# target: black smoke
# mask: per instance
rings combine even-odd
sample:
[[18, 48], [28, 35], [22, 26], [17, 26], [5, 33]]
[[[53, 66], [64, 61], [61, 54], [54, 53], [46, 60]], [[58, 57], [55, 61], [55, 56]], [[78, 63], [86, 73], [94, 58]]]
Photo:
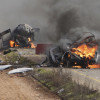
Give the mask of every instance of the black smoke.
[[[85, 31], [88, 31], [97, 33], [96, 35], [99, 39], [100, 35], [100, 32], [99, 34], [100, 28], [100, 0], [6, 0], [8, 1], [4, 0], [0, 3], [0, 25], [1, 31], [8, 28], [15, 28], [18, 24], [22, 24], [25, 23], [30, 25], [33, 27], [39, 27], [40, 29], [40, 34], [36, 34], [36, 39], [37, 41], [46, 42], [51, 41], [53, 42], [58, 41], [63, 37], [66, 35], [66, 38], [74, 38], [78, 36], [80, 34]], [[81, 30], [83, 31], [80, 31]]]

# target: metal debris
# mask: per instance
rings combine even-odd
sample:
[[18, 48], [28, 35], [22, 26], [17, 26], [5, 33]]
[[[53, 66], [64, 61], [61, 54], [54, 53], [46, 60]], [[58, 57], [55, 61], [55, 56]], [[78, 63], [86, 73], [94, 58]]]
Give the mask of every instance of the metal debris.
[[12, 70], [8, 72], [8, 74], [12, 74], [19, 73], [23, 73], [28, 71], [32, 71], [34, 69], [32, 68], [18, 68], [13, 70]]
[[0, 65], [0, 70], [3, 70], [8, 68], [12, 66], [13, 65]]
[[[78, 39], [78, 40], [73, 42], [73, 43], [69, 41], [67, 40], [69, 39], [65, 39], [62, 43], [58, 43], [61, 44], [50, 49], [48, 54], [46, 60], [41, 63], [41, 66], [44, 62], [45, 63], [49, 66], [52, 66], [59, 67], [60, 65], [68, 67], [71, 66], [69, 67], [76, 66], [81, 66], [83, 68], [88, 68], [88, 64], [92, 64], [96, 63], [97, 53], [98, 52], [95, 52], [97, 48], [96, 47], [94, 53], [96, 54], [92, 56], [90, 55], [89, 57], [85, 57], [87, 56], [82, 52], [74, 48], [78, 48], [79, 46], [86, 45], [86, 47], [91, 48], [93, 48], [97, 46], [97, 43], [94, 35], [93, 34], [88, 32], [89, 33], [84, 33], [82, 38]], [[77, 54], [82, 54], [83, 57], [82, 57], [79, 55]], [[88, 48], [87, 50], [89, 51]]]
[[60, 89], [57, 93], [60, 93], [64, 91], [64, 88]]

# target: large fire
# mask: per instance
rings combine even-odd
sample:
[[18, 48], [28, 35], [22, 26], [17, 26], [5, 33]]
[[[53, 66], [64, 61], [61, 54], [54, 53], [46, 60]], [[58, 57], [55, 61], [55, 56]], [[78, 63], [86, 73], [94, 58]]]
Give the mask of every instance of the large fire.
[[[13, 47], [11, 48], [15, 47], [19, 47], [21, 45], [17, 45], [17, 43], [15, 41], [11, 40], [10, 40], [9, 44], [10, 42], [10, 47]], [[30, 43], [31, 47], [31, 48], [35, 48], [37, 47], [33, 44], [35, 43], [32, 43], [31, 38], [28, 38], [28, 42]], [[26, 47], [24, 48], [28, 48], [30, 47]]]
[[83, 58], [83, 57], [90, 58], [88, 59], [94, 58], [95, 54], [96, 51], [98, 47], [97, 46], [91, 47], [85, 44], [82, 45], [76, 48], [73, 48], [72, 51], [73, 52]]
[[[92, 60], [90, 59], [94, 58], [96, 51], [98, 47], [99, 46], [95, 46], [91, 47], [85, 44], [84, 44], [80, 45], [80, 46], [76, 48], [72, 48], [71, 52], [72, 50], [72, 53], [74, 53], [81, 57], [82, 58], [86, 57], [84, 58], [87, 60]], [[100, 68], [100, 65], [95, 65], [97, 64], [93, 65], [90, 65], [88, 64], [87, 68]], [[83, 68], [80, 66], [72, 66], [75, 68]]]

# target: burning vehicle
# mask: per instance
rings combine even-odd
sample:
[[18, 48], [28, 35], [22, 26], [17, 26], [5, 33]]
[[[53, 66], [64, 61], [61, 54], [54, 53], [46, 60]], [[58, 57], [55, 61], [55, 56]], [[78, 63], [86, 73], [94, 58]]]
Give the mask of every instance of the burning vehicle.
[[96, 65], [97, 54], [98, 44], [95, 38], [94, 34], [87, 32], [85, 32], [81, 38], [76, 41], [73, 42], [73, 43], [70, 41], [66, 39], [62, 41], [61, 42], [59, 46], [54, 47], [49, 50], [49, 53], [45, 61], [42, 62], [42, 64], [46, 63], [48, 67], [49, 66], [57, 66], [55, 67], [62, 66], [68, 67], [79, 68], [100, 68], [100, 66], [98, 65]]
[[34, 33], [35, 31], [39, 31], [39, 28], [33, 28], [27, 24], [19, 24], [12, 32], [11, 29], [9, 29], [1, 33], [0, 34], [0, 49], [4, 49], [12, 47], [27, 48], [33, 48], [37, 47], [33, 44], [34, 38]]

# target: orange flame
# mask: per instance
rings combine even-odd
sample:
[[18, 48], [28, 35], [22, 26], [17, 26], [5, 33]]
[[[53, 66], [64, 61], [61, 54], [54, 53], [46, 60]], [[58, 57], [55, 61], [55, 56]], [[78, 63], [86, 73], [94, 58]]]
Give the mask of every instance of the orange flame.
[[[12, 40], [8, 41], [10, 42], [10, 47], [19, 47], [19, 45], [15, 44], [17, 43]], [[28, 42], [31, 44], [31, 48], [36, 48], [35, 44], [34, 46], [34, 43], [31, 42], [31, 38], [28, 38]], [[24, 48], [30, 48], [28, 47], [30, 46], [26, 47]]]
[[97, 46], [91, 47], [87, 46], [89, 45], [84, 44], [76, 48], [74, 48], [73, 47], [72, 52], [78, 55], [83, 58], [84, 57], [91, 59], [92, 58], [95, 56], [95, 53], [98, 47]]
[[91, 69], [96, 68], [100, 68], [100, 65], [95, 64], [93, 65], [89, 65], [87, 66]]
[[[81, 45], [80, 46], [76, 48], [72, 48], [71, 52], [72, 50], [72, 53], [74, 53], [78, 55], [83, 58], [84, 57], [88, 58], [90, 61], [93, 57], [94, 58], [96, 50], [98, 49], [98, 46], [95, 46], [91, 47], [85, 44]], [[93, 65], [90, 65], [88, 64], [87, 68], [100, 68], [100, 65], [95, 65], [97, 64]], [[73, 68], [83, 68], [80, 66], [73, 66]]]
[[[88, 68], [92, 69], [96, 68], [100, 68], [100, 65], [96, 64], [92, 64], [94, 65], [88, 65], [87, 69]], [[80, 66], [73, 66], [73, 68], [83, 68]]]
[[20, 45], [18, 45], [12, 40], [10, 40], [10, 47], [18, 47]]
[[10, 47], [14, 47], [14, 41], [10, 40]]
[[80, 66], [73, 66], [73, 68], [83, 68]]
[[32, 42], [31, 44], [31, 48], [36, 48], [36, 47]]
[[36, 48], [36, 45], [35, 47], [34, 43], [31, 42], [31, 38], [29, 36], [28, 41], [29, 43], [30, 41], [31, 47], [32, 48]]
[[28, 42], [31, 42], [31, 38], [28, 38]]

